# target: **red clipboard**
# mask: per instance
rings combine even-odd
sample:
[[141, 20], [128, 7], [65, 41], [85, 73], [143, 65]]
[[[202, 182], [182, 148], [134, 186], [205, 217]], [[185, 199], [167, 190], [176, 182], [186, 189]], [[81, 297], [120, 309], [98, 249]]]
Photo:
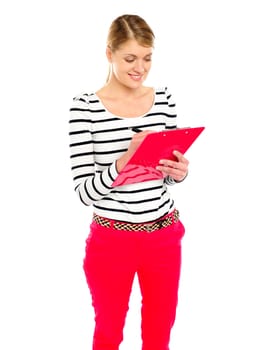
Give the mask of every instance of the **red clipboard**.
[[201, 126], [199, 127], [192, 127], [180, 128], [172, 130], [167, 130], [151, 133], [146, 136], [133, 155], [114, 181], [111, 187], [121, 186], [127, 184], [160, 179], [164, 177], [161, 171], [157, 170], [156, 167], [159, 163], [159, 159], [165, 159], [176, 160], [173, 154], [173, 150], [177, 150], [183, 154], [187, 151], [205, 128], [206, 127]]

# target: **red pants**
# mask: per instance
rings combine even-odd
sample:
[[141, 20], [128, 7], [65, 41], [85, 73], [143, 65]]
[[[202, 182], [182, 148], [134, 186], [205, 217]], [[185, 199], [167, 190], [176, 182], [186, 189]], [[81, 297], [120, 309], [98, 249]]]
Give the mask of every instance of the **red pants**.
[[181, 255], [181, 239], [186, 230], [180, 220], [171, 225], [151, 233], [143, 232], [118, 231], [111, 228], [105, 228], [92, 221], [91, 230], [86, 242], [86, 253], [84, 261], [84, 269], [88, 285], [91, 293], [93, 306], [95, 311], [95, 326], [93, 342], [93, 350], [117, 350], [123, 338], [123, 331], [130, 295], [135, 274], [137, 273], [142, 296], [141, 323], [143, 350], [169, 350], [170, 332], [175, 320], [178, 297], [178, 289], [180, 273]]

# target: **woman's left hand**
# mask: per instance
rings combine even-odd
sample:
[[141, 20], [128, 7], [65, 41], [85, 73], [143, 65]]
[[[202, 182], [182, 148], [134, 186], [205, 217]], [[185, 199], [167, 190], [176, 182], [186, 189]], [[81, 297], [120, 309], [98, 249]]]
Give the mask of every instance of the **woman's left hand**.
[[177, 182], [182, 180], [187, 176], [188, 170], [189, 161], [183, 156], [183, 154], [178, 151], [174, 151], [173, 153], [176, 158], [176, 160], [161, 159], [158, 166], [157, 165], [156, 169], [161, 171], [165, 176], [171, 176], [173, 179], [177, 181]]

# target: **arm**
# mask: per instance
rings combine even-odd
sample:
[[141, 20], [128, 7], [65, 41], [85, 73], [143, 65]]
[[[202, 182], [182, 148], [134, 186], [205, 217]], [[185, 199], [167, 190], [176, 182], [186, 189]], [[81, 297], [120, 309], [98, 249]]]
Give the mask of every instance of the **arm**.
[[[188, 174], [188, 166], [189, 162], [181, 153], [176, 151], [177, 152], [173, 154], [176, 156], [176, 162], [172, 162], [165, 160], [162, 161], [160, 165], [157, 169], [165, 173], [166, 174], [165, 181], [166, 185], [173, 185], [181, 182], [185, 180]], [[170, 92], [166, 89], [166, 96], [168, 107], [170, 117], [168, 118], [167, 125], [167, 129], [176, 129], [177, 127], [176, 119], [177, 117], [176, 109], [176, 105], [174, 100]]]
[[102, 172], [97, 172], [95, 165], [95, 157], [93, 145], [93, 136], [91, 130], [91, 112], [89, 103], [83, 99], [76, 98], [78, 99], [74, 99], [74, 103], [70, 111], [70, 119], [69, 123], [70, 129], [70, 134], [71, 168], [76, 191], [82, 203], [86, 205], [90, 205], [94, 202], [98, 201], [110, 193], [112, 184], [117, 175], [116, 162], [114, 162], [109, 166], [105, 168]]

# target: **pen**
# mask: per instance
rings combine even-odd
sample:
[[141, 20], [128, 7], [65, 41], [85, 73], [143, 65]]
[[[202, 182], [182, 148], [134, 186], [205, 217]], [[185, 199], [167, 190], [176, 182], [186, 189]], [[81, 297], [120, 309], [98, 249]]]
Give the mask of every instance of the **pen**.
[[132, 127], [131, 130], [137, 133], [141, 132], [142, 130], [136, 127]]

